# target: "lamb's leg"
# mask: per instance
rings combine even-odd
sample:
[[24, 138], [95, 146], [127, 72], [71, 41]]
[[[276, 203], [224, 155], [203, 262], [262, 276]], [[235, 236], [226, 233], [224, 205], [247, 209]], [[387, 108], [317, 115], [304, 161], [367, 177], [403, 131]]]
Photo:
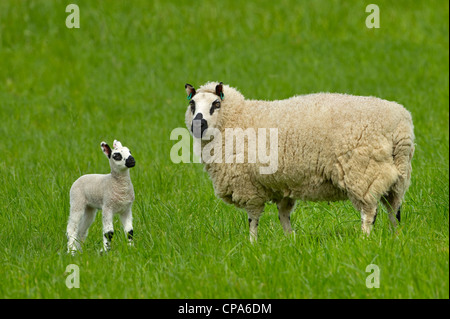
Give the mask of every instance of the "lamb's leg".
[[252, 209], [247, 208], [248, 219], [249, 223], [250, 238], [250, 242], [253, 243], [257, 241], [257, 228], [259, 223], [259, 219], [264, 209], [264, 207], [259, 207], [261, 208], [250, 208]]
[[290, 219], [290, 215], [295, 205], [295, 200], [287, 197], [286, 197], [281, 200], [281, 201], [277, 203], [278, 210], [279, 212], [279, 219], [285, 233], [289, 234], [293, 232], [291, 225]]
[[110, 250], [111, 245], [111, 241], [114, 233], [113, 226], [113, 214], [112, 210], [104, 208], [102, 212], [103, 232], [103, 252], [108, 252], [106, 251]]
[[127, 235], [128, 240], [130, 245], [132, 244], [133, 240], [133, 233], [132, 218], [132, 214], [131, 207], [130, 209], [119, 215], [125, 232]]
[[90, 207], [86, 207], [83, 217], [80, 223], [80, 226], [78, 230], [78, 237], [83, 243], [86, 238], [87, 237], [89, 228], [93, 222], [95, 218], [97, 209]]
[[71, 206], [69, 219], [67, 227], [67, 235], [68, 243], [67, 245], [68, 249], [68, 253], [74, 254], [77, 250], [81, 250], [80, 243], [79, 245], [78, 231], [82, 217], [83, 218], [84, 213], [84, 209], [81, 209], [78, 207]]

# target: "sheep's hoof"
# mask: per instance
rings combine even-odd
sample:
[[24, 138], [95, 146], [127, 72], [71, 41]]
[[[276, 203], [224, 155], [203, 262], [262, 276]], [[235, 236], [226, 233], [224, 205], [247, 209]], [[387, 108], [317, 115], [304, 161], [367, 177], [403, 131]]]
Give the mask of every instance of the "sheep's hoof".
[[291, 232], [286, 233], [286, 236], [291, 239], [295, 241], [296, 239], [296, 232], [293, 230], [289, 231]]

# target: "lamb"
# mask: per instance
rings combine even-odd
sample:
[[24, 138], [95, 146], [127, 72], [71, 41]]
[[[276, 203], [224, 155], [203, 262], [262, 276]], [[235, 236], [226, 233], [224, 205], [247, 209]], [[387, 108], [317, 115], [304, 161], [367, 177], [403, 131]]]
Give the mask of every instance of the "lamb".
[[[281, 225], [286, 233], [292, 233], [290, 216], [297, 200], [316, 201], [332, 201], [349, 200], [361, 215], [361, 227], [364, 235], [370, 233], [377, 215], [377, 204], [381, 201], [388, 211], [391, 224], [395, 227], [400, 219], [400, 207], [411, 180], [411, 162], [414, 151], [414, 134], [411, 114], [400, 104], [374, 97], [367, 97], [333, 93], [320, 93], [296, 96], [283, 100], [272, 101], [248, 100], [237, 90], [220, 82], [208, 82], [197, 90], [190, 83], [184, 86], [190, 102], [185, 114], [186, 126], [196, 142], [200, 143], [203, 150], [208, 143], [208, 132], [213, 130], [223, 133], [228, 129], [240, 129], [245, 131], [274, 128], [278, 133], [278, 169], [271, 174], [262, 174], [259, 168], [263, 165], [259, 159], [255, 162], [248, 161], [251, 151], [244, 150], [247, 162], [230, 161], [221, 154], [215, 158], [220, 160], [204, 163], [205, 170], [210, 174], [216, 195], [223, 200], [247, 211], [249, 224], [250, 241], [256, 241], [258, 223], [266, 202], [271, 201], [277, 204]], [[222, 149], [227, 148], [225, 134], [219, 134], [216, 143]], [[236, 151], [246, 141], [236, 139]], [[233, 149], [232, 158], [243, 156]], [[262, 143], [263, 147], [270, 151], [270, 145]], [[246, 134], [248, 145], [250, 134]]]
[[95, 218], [97, 210], [102, 209], [103, 233], [103, 252], [108, 251], [114, 233], [113, 226], [113, 215], [118, 213], [128, 238], [130, 245], [133, 239], [132, 212], [131, 207], [135, 198], [134, 191], [130, 176], [129, 169], [135, 166], [135, 160], [128, 148], [123, 146], [119, 141], [114, 140], [113, 147], [113, 151], [106, 142], [101, 142], [101, 148], [103, 152], [109, 160], [111, 170], [111, 174], [93, 174], [83, 175], [74, 182], [70, 190], [70, 215], [67, 228], [68, 248], [68, 253], [74, 254], [77, 250], [81, 250], [80, 244], [84, 241], [87, 236], [89, 228]]

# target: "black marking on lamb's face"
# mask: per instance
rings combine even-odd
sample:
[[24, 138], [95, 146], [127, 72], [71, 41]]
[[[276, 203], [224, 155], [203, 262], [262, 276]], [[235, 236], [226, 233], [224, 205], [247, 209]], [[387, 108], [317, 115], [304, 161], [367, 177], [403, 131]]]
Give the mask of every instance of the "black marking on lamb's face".
[[113, 154], [112, 157], [115, 161], [119, 161], [122, 160], [122, 156], [121, 154], [116, 152], [116, 153]]
[[134, 167], [136, 163], [134, 157], [130, 155], [126, 160], [125, 162], [125, 166], [129, 168]]
[[195, 102], [194, 100], [190, 100], [189, 105], [190, 105], [192, 114], [196, 113], [195, 112], [196, 107], [195, 106]]
[[212, 104], [211, 108], [210, 109], [210, 115], [212, 115], [216, 109], [219, 109], [221, 105], [221, 102], [219, 100], [215, 100]]

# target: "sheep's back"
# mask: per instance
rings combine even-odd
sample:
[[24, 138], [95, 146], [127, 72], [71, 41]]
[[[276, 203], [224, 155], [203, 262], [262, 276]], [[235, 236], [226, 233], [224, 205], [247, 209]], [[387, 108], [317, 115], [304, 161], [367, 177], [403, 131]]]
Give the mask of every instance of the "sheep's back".
[[346, 187], [342, 170], [362, 169], [358, 166], [380, 165], [380, 169], [387, 167], [382, 165], [393, 165], [392, 153], [396, 129], [400, 126], [412, 126], [411, 116], [401, 105], [374, 97], [364, 97], [341, 94], [320, 93], [295, 97], [285, 100], [269, 102], [261, 101], [248, 101], [257, 114], [249, 120], [252, 127], [278, 128], [278, 169], [274, 174], [266, 175], [258, 174], [257, 170], [252, 170], [256, 177], [265, 187], [283, 195], [314, 200], [330, 200], [345, 199]]

